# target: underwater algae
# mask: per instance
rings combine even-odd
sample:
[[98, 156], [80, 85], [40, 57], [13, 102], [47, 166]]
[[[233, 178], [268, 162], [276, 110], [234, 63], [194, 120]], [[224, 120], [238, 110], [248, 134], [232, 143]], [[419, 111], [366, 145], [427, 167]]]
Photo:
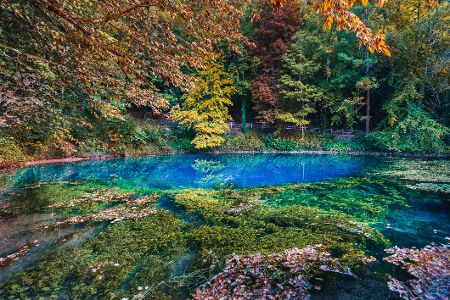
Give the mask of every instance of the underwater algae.
[[[243, 281], [244, 291], [261, 292], [260, 276], [267, 278], [271, 284], [267, 293], [282, 295], [301, 285], [297, 299], [321, 293], [321, 287], [336, 286], [334, 277], [335, 271], [355, 280], [371, 276], [384, 285], [382, 294], [386, 295], [391, 275], [378, 271], [370, 276], [371, 264], [379, 264], [386, 255], [383, 250], [396, 245], [396, 235], [384, 235], [391, 230], [384, 227], [394, 211], [411, 211], [418, 196], [442, 197], [444, 191], [411, 190], [407, 185], [430, 182], [402, 178], [397, 174], [386, 176], [374, 173], [310, 183], [303, 183], [240, 188], [224, 185], [215, 189], [195, 188], [161, 189], [129, 185], [115, 185], [115, 180], [106, 183], [98, 180], [41, 182], [7, 191], [11, 199], [1, 210], [1, 218], [13, 219], [21, 215], [40, 214], [44, 216], [32, 225], [36, 233], [46, 234], [70, 231], [42, 252], [37, 251], [43, 246], [33, 247], [10, 264], [19, 264], [34, 255], [34, 262], [0, 280], [0, 298], [7, 299], [44, 297], [66, 299], [104, 298], [121, 299], [182, 299], [207, 295], [229, 284], [218, 279], [240, 279], [242, 268], [235, 269], [234, 275], [228, 273], [231, 261], [242, 266], [241, 260], [250, 261], [250, 279]], [[265, 258], [284, 257], [290, 250], [312, 254], [304, 259], [312, 264], [293, 275], [284, 260], [268, 263]], [[70, 232], [84, 231], [93, 232], [87, 237], [72, 241]], [[317, 263], [314, 259], [322, 256], [311, 248], [323, 253], [331, 265]], [[17, 247], [0, 255], [4, 257], [21, 249]], [[220, 165], [213, 165], [214, 172], [220, 172]], [[253, 259], [263, 257], [261, 264], [255, 263]], [[45, 216], [53, 212], [50, 220]], [[205, 168], [212, 170], [210, 163]], [[448, 184], [441, 180], [438, 184]]]

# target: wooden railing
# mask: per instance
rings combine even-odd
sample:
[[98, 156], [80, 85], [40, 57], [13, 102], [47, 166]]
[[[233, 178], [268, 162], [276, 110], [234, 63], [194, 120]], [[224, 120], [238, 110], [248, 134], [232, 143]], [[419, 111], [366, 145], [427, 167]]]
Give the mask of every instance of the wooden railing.
[[[284, 125], [281, 130], [292, 130], [290, 131], [298, 130], [299, 132], [303, 132], [303, 134], [310, 133], [314, 133], [335, 134], [340, 137], [347, 138], [351, 138], [356, 136], [366, 134], [361, 130], [348, 129], [340, 128], [324, 128], [309, 126]], [[151, 113], [141, 112], [130, 112], [129, 114], [134, 117], [139, 119], [143, 119], [156, 125], [165, 126], [180, 126], [178, 122], [173, 121], [169, 119], [155, 119]], [[271, 124], [266, 124], [251, 122], [245, 124], [246, 128], [250, 129], [271, 130], [276, 129], [276, 126]], [[242, 130], [242, 123], [238, 122], [227, 122], [228, 125], [231, 131]]]
[[[361, 130], [348, 129], [340, 128], [324, 128], [309, 126], [286, 125], [281, 127], [284, 130], [294, 130], [303, 131], [304, 133], [311, 132], [334, 134], [344, 137], [349, 136], [347, 137], [352, 137], [365, 134], [365, 132]], [[252, 123], [246, 123], [246, 128], [253, 129], [275, 129], [276, 127], [275, 125], [267, 124], [256, 123], [250, 122]], [[227, 122], [231, 130], [242, 130], [242, 123], [232, 122]]]

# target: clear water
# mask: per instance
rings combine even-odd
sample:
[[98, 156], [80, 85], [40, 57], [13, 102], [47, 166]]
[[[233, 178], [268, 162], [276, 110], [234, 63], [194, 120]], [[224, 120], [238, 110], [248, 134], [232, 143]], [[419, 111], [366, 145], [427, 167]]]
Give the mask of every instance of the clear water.
[[[55, 203], [64, 203], [94, 192], [110, 190], [132, 193], [135, 197], [156, 193], [162, 195], [154, 208], [168, 213], [171, 219], [166, 226], [180, 223], [182, 235], [202, 225], [202, 220], [173, 203], [173, 194], [193, 188], [211, 190], [231, 189], [249, 195], [258, 190], [260, 202], [271, 209], [301, 205], [345, 213], [354, 220], [367, 222], [371, 227], [378, 229], [391, 244], [403, 247], [422, 247], [430, 243], [444, 243], [450, 234], [450, 208], [449, 204], [450, 164], [448, 160], [381, 158], [359, 156], [246, 154], [200, 155], [187, 154], [170, 156], [155, 156], [35, 166], [18, 170], [0, 177], [0, 257], [4, 257], [29, 244], [31, 250], [17, 259], [0, 266], [0, 287], [6, 287], [0, 298], [53, 297], [62, 299], [86, 297], [85, 290], [90, 291], [90, 297], [132, 296], [137, 293], [136, 288], [148, 285], [157, 292], [150, 299], [171, 295], [175, 298], [185, 299], [202, 281], [193, 283], [183, 277], [202, 249], [192, 245], [188, 234], [184, 246], [164, 248], [144, 251], [138, 263], [127, 265], [134, 257], [120, 262], [120, 276], [110, 280], [112, 287], [99, 282], [102, 278], [86, 279], [85, 269], [91, 270], [94, 263], [121, 258], [127, 251], [139, 253], [134, 247], [140, 236], [125, 242], [117, 241], [136, 230], [120, 228], [127, 222], [91, 221], [46, 228], [41, 226], [59, 220], [114, 208], [117, 203], [90, 204], [69, 208], [48, 208]], [[366, 290], [366, 299], [384, 299], [391, 296], [384, 281], [377, 279], [371, 288], [359, 282], [355, 283], [350, 293], [345, 295], [329, 290], [314, 296], [320, 298], [330, 298], [361, 299], [361, 290]], [[58, 271], [67, 261], [66, 252], [77, 257], [81, 262], [64, 271]], [[113, 231], [119, 229], [123, 232], [110, 241], [112, 250], [103, 248], [102, 240]], [[383, 257], [383, 248], [368, 246], [366, 253]], [[55, 275], [42, 275], [43, 279], [29, 278], [25, 274], [41, 274], [55, 271]], [[410, 187], [424, 183], [433, 185], [434, 189], [416, 189]], [[146, 230], [140, 235], [152, 236], [153, 232]], [[171, 232], [156, 237], [155, 243]], [[240, 251], [231, 247], [229, 255]], [[37, 289], [30, 290], [26, 285], [34, 285]], [[404, 172], [399, 174], [391, 174], [391, 170]], [[157, 271], [162, 265], [167, 266], [163, 271]], [[374, 269], [385, 271], [383, 265]], [[273, 187], [275, 194], [268, 193]], [[106, 270], [102, 276], [109, 276]], [[61, 256], [60, 260], [52, 259]]]
[[183, 154], [185, 155], [161, 156], [155, 156], [94, 161], [89, 161], [66, 164], [56, 164], [30, 167], [19, 171], [16, 175], [17, 184], [33, 184], [44, 181], [66, 181], [99, 180], [109, 182], [118, 182], [135, 185], [141, 187], [166, 189], [198, 187], [209, 188], [217, 184], [230, 184], [240, 187], [249, 187], [304, 182], [312, 182], [358, 174], [362, 172], [366, 166], [373, 164], [374, 160], [359, 156], [346, 156], [288, 155], [275, 155], [269, 154], [247, 155], [224, 154], [218, 155], [205, 155]]

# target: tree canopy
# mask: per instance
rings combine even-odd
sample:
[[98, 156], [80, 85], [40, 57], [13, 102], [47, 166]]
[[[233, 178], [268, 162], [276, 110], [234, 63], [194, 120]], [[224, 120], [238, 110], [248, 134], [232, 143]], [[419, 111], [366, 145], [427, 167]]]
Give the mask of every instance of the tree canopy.
[[[207, 1], [113, 0], [106, 1], [44, 0], [5, 0], [0, 3], [0, 142], [29, 154], [46, 152], [50, 156], [71, 154], [94, 138], [97, 149], [121, 149], [118, 145], [127, 138], [124, 128], [134, 128], [127, 115], [132, 112], [151, 113], [154, 118], [171, 118], [185, 125], [195, 137], [193, 144], [198, 148], [215, 147], [223, 142], [228, 120], [245, 123], [251, 121], [274, 125], [278, 129], [288, 125], [312, 126], [322, 128], [332, 126], [359, 128], [365, 126], [367, 132], [397, 132], [394, 140], [413, 139], [414, 130], [422, 131], [423, 126], [411, 126], [411, 115], [436, 129], [431, 136], [441, 148], [448, 136], [446, 128], [450, 125], [448, 36], [448, 1], [392, 0], [388, 1], [286, 0]], [[384, 139], [385, 149], [402, 149], [389, 142]], [[408, 134], [400, 136], [406, 127]]]

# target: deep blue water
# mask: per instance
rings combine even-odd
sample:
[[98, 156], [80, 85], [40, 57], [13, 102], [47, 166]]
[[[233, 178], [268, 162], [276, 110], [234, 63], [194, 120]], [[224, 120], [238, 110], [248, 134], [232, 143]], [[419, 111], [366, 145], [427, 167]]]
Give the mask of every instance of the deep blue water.
[[238, 187], [250, 187], [305, 182], [315, 182], [330, 179], [360, 174], [367, 167], [377, 163], [375, 159], [359, 156], [309, 155], [242, 154], [200, 155], [183, 154], [185, 155], [159, 156], [92, 161], [63, 164], [54, 164], [30, 167], [19, 171], [15, 177], [18, 183], [27, 185], [44, 181], [77, 181], [89, 179], [110, 182], [114, 181], [149, 188], [179, 188], [200, 187], [207, 188], [219, 184], [229, 184]]

